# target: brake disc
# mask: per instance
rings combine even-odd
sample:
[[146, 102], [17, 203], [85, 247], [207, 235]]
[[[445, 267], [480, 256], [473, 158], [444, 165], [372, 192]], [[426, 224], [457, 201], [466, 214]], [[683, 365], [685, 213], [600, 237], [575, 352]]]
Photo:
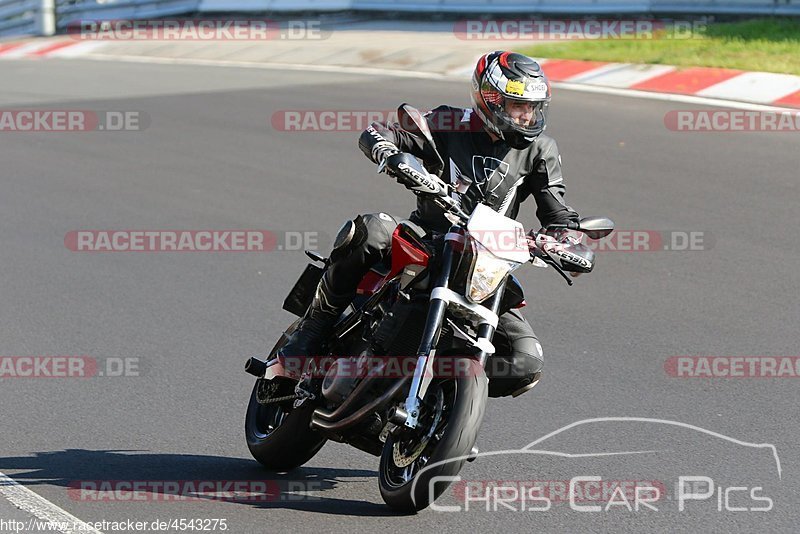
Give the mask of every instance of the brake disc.
[[436, 389], [436, 404], [434, 409], [433, 420], [427, 432], [418, 443], [417, 446], [412, 449], [410, 453], [404, 453], [400, 450], [405, 448], [403, 442], [396, 442], [393, 447], [393, 459], [395, 466], [403, 468], [409, 466], [418, 459], [427, 446], [434, 434], [443, 416], [444, 394], [441, 388]]

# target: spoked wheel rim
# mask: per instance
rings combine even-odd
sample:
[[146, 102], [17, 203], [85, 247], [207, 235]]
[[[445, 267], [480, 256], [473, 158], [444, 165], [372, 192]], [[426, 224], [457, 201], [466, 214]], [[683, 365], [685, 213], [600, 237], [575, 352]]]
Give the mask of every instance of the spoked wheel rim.
[[385, 463], [384, 472], [384, 480], [390, 488], [397, 489], [413, 481], [414, 477], [426, 466], [443, 436], [447, 426], [449, 414], [453, 406], [455, 398], [455, 384], [452, 380], [432, 383], [421, 406], [421, 411], [419, 431], [411, 435], [401, 435], [393, 441], [391, 459]]

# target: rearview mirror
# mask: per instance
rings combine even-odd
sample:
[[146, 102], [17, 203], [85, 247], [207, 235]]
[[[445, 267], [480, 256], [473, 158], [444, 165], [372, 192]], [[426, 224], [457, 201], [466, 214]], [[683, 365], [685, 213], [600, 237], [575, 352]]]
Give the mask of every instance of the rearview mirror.
[[440, 177], [444, 168], [444, 164], [435, 143], [427, 121], [421, 112], [408, 104], [403, 103], [398, 109], [398, 120], [402, 129], [424, 140], [424, 160], [427, 164], [428, 171]]
[[614, 231], [615, 225], [613, 221], [605, 217], [587, 217], [580, 220], [579, 225], [579, 230], [592, 239], [596, 240], [604, 238]]

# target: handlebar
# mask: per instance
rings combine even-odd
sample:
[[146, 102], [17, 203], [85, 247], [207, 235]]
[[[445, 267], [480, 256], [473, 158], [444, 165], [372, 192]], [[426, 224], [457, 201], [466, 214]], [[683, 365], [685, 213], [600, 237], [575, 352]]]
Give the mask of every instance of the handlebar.
[[578, 222], [570, 221], [564, 224], [555, 224], [548, 226], [548, 229], [559, 229], [576, 230], [576, 231], [580, 229], [580, 225]]
[[557, 262], [545, 251], [545, 245], [549, 244], [555, 247], [562, 244], [554, 238], [545, 234], [532, 231], [527, 237], [529, 248], [531, 255], [531, 263], [537, 259], [554, 268], [558, 274], [562, 276], [568, 285], [572, 286], [574, 283]]
[[[469, 220], [469, 215], [462, 209], [459, 196], [452, 196], [453, 188], [438, 177], [430, 174], [412, 154], [399, 152], [384, 158], [378, 169], [378, 173], [385, 172], [394, 177], [417, 195], [426, 195], [444, 210], [445, 214], [453, 216], [463, 225]], [[565, 271], [581, 273], [592, 271], [594, 262], [594, 253], [578, 241], [570, 243], [543, 233], [531, 232], [528, 236], [528, 247], [531, 254], [531, 261], [538, 259], [553, 267], [571, 286], [573, 282]], [[585, 232], [588, 237], [606, 235], [613, 229], [613, 223], [607, 219], [595, 218], [575, 222], [571, 221], [548, 226], [548, 230], [569, 230]], [[587, 228], [582, 228], [582, 223], [587, 223]]]
[[[531, 232], [528, 237], [530, 250], [534, 261], [538, 258], [545, 263], [553, 267], [567, 282], [571, 287], [572, 281], [565, 272], [580, 273], [589, 273], [594, 269], [595, 256], [594, 251], [581, 242], [581, 239], [573, 235], [566, 235], [553, 236], [543, 233]], [[584, 235], [589, 235], [577, 230]]]

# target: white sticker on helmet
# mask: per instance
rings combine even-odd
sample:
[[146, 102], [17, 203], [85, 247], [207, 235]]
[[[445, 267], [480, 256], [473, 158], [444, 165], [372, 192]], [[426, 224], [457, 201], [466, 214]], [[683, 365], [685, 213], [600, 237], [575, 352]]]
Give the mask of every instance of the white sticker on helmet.
[[526, 86], [525, 96], [530, 98], [539, 99], [547, 99], [548, 87], [547, 83], [543, 82], [531, 82]]

